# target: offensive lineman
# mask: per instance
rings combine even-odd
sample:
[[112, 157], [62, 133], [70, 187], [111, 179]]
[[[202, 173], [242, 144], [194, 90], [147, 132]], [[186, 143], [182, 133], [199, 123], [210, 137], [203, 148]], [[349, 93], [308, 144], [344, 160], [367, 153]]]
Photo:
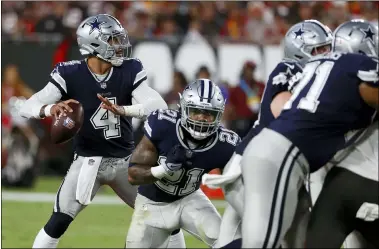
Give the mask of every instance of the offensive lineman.
[[[340, 247], [345, 238], [354, 230], [359, 231], [365, 240], [370, 243], [375, 247], [379, 247], [379, 242], [377, 234], [379, 233], [378, 207], [379, 203], [378, 172], [378, 120], [365, 130], [356, 134], [361, 135], [357, 141], [353, 141], [353, 145], [344, 150], [339, 152], [334, 158], [333, 163], [335, 166], [329, 172], [326, 177], [324, 186], [320, 194], [312, 211], [309, 223], [306, 242], [306, 248], [335, 248]], [[357, 52], [361, 50], [361, 47], [367, 45], [361, 43], [362, 34], [361, 30], [369, 32], [371, 26], [366, 22], [349, 21], [342, 24], [336, 29], [334, 46], [340, 51], [352, 51]], [[353, 247], [361, 247], [365, 248], [367, 246], [357, 245]], [[356, 243], [362, 242], [356, 239]]]
[[[228, 206], [225, 210], [220, 231], [220, 237], [218, 241], [218, 247], [224, 246], [232, 240], [241, 237], [240, 231], [235, 229], [235, 234], [231, 236], [230, 232], [239, 224], [243, 213], [243, 187], [240, 162], [241, 156], [249, 141], [265, 127], [269, 125], [280, 113], [282, 108], [287, 100], [291, 97], [291, 92], [294, 86], [290, 82], [290, 78], [295, 75], [302, 72], [302, 68], [309, 59], [318, 54], [330, 52], [332, 43], [332, 34], [329, 28], [316, 20], [306, 20], [292, 26], [288, 31], [284, 39], [284, 58], [276, 67], [270, 75], [263, 95], [259, 117], [253, 127], [236, 148], [235, 152], [225, 168], [225, 172], [221, 176], [215, 175], [205, 175], [202, 183], [214, 188], [223, 187], [226, 199], [233, 208]], [[240, 247], [240, 240], [229, 245], [232, 247]]]
[[349, 51], [361, 54], [350, 54], [338, 52], [338, 46], [334, 53], [317, 56], [308, 61], [303, 71], [303, 75], [289, 101], [285, 104], [279, 117], [252, 139], [244, 152], [241, 162], [245, 188], [250, 191], [245, 191], [244, 211], [242, 229], [243, 236], [242, 247], [275, 248], [280, 247], [280, 242], [291, 224], [296, 209], [298, 191], [309, 172], [314, 172], [327, 163], [334, 155], [338, 151], [346, 145], [346, 134], [351, 131], [368, 127], [379, 105], [379, 88], [377, 49], [378, 51], [378, 28], [372, 25], [368, 25], [367, 29], [363, 29], [358, 26], [352, 28], [350, 34], [359, 36], [359, 51], [352, 51], [353, 38], [345, 42]]
[[216, 168], [223, 168], [231, 156], [240, 139], [237, 134], [219, 126], [224, 109], [225, 101], [220, 89], [208, 79], [199, 79], [187, 86], [180, 97], [180, 110], [157, 110], [150, 115], [145, 123], [144, 130], [145, 134], [130, 158], [129, 181], [134, 185], [140, 185], [137, 196], [133, 215], [126, 242], [126, 246], [130, 248], [166, 248], [169, 234], [174, 230], [182, 228], [199, 238], [209, 246], [213, 246], [218, 237], [221, 219], [219, 214], [211, 202], [199, 188], [202, 175]]
[[[78, 43], [81, 54], [88, 57], [84, 60], [58, 63], [52, 72], [49, 83], [40, 91], [27, 100], [21, 109], [20, 114], [25, 117], [39, 119], [50, 116], [65, 115], [66, 111], [72, 111], [67, 103], [79, 101], [83, 105], [84, 111], [84, 122], [80, 131], [74, 139], [75, 156], [70, 168], [57, 193], [53, 213], [44, 227], [39, 231], [32, 248], [53, 248], [57, 247], [59, 240], [78, 213], [90, 203], [101, 185], [108, 184], [123, 201], [133, 208], [137, 189], [127, 182], [128, 158], [134, 148], [132, 124], [132, 117], [143, 118], [152, 111], [158, 108], [166, 109], [167, 105], [158, 93], [146, 84], [147, 74], [139, 60], [130, 58], [131, 47], [126, 31], [117, 19], [110, 15], [100, 14], [86, 19], [80, 24], [77, 30]], [[174, 247], [183, 247], [184, 241], [183, 233], [179, 232], [174, 240], [181, 240]]]

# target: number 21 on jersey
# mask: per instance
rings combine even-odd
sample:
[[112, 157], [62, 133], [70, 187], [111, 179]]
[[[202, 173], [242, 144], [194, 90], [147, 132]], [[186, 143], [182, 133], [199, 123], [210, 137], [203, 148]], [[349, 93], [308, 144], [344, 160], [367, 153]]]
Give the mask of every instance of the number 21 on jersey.
[[[173, 195], [184, 196], [190, 194], [196, 190], [203, 172], [204, 172], [204, 169], [195, 168], [189, 169], [186, 173], [185, 169], [181, 168], [181, 169], [176, 171], [171, 174], [173, 175], [168, 175], [161, 179], [155, 182], [156, 186], [165, 192]], [[158, 160], [158, 164], [160, 165], [166, 161], [166, 157], [160, 156]], [[179, 187], [180, 183], [186, 174], [187, 179], [184, 186]]]
[[[113, 113], [101, 107], [101, 103], [95, 112], [92, 116], [90, 120], [92, 124], [95, 129], [103, 129], [103, 132], [105, 139], [109, 139], [121, 137], [120, 118], [120, 116]], [[107, 99], [113, 104], [116, 104], [116, 97], [111, 97]]]

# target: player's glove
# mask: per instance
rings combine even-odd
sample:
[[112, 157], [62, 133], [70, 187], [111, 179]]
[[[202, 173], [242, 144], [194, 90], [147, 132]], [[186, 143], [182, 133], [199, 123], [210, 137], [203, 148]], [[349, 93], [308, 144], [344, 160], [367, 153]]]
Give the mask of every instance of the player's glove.
[[171, 149], [167, 155], [167, 157], [164, 167], [166, 170], [167, 171], [174, 171], [178, 170], [182, 167], [186, 160], [186, 150], [183, 146], [179, 145], [176, 145]]

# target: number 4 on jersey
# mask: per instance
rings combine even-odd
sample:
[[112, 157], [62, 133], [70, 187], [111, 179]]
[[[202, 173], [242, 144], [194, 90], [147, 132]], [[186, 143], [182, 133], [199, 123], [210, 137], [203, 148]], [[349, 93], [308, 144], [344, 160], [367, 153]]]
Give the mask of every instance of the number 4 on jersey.
[[[92, 116], [90, 120], [92, 124], [95, 129], [103, 129], [103, 131], [105, 139], [109, 139], [121, 137], [120, 120], [120, 116], [116, 115], [111, 112], [107, 110], [102, 108], [100, 103], [100, 105]], [[116, 98], [114, 97], [110, 97], [109, 100], [112, 104], [116, 104]]]

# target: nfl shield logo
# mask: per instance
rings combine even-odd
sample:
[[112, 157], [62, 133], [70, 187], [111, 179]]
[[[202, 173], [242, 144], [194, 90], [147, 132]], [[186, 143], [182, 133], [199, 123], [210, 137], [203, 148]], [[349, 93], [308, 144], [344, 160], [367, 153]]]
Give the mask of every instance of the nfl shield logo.
[[93, 165], [95, 162], [95, 160], [91, 159], [89, 159], [88, 163], [89, 165]]
[[103, 90], [104, 89], [107, 87], [107, 83], [106, 82], [102, 82], [101, 84], [100, 82], [100, 86]]
[[64, 126], [69, 129], [71, 129], [75, 126], [75, 122], [71, 119], [68, 117], [64, 120], [63, 125]]

